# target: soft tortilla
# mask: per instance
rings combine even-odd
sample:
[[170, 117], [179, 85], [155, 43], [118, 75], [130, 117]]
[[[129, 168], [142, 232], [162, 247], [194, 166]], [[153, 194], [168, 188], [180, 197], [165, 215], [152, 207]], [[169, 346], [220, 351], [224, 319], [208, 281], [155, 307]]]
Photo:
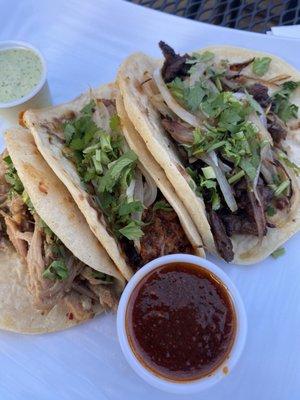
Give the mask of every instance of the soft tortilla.
[[94, 269], [114, 277], [122, 283], [125, 281], [104, 249], [91, 231], [84, 217], [81, 213], [67, 190], [50, 168], [38, 151], [33, 138], [28, 130], [21, 128], [15, 128], [7, 131], [5, 135], [5, 139], [8, 151], [19, 176], [38, 214], [56, 235], [75, 256], [84, 263]]
[[[120, 88], [126, 110], [133, 124], [143, 139], [146, 145], [156, 160], [162, 167], [171, 183], [190, 214], [202, 237], [205, 246], [210, 251], [217, 254], [210, 226], [206, 216], [205, 208], [202, 200], [197, 197], [189, 185], [189, 176], [184, 170], [170, 141], [161, 124], [158, 112], [154, 109], [141, 87], [141, 83], [145, 80], [145, 76], [147, 72], [151, 75], [155, 69], [161, 65], [161, 61], [154, 60], [139, 52], [129, 57], [120, 67], [117, 81]], [[248, 235], [235, 235], [232, 239], [235, 257], [233, 262], [241, 264], [252, 264], [264, 259], [280, 246], [290, 237], [300, 229], [300, 207], [297, 211], [289, 220], [283, 228], [270, 229], [260, 244], [255, 237]], [[212, 51], [220, 58], [226, 58], [233, 62], [239, 62], [244, 61], [254, 56], [259, 57], [265, 56], [269, 54], [239, 48], [218, 46], [202, 49]], [[270, 71], [263, 79], [270, 79], [279, 74], [289, 74], [292, 80], [300, 80], [299, 72], [282, 60], [270, 54], [272, 59]], [[299, 129], [290, 130], [286, 142], [286, 148], [291, 160], [299, 164], [300, 160], [300, 148]], [[300, 105], [300, 90], [299, 87], [291, 99], [295, 104]], [[250, 75], [251, 69], [244, 70]]]
[[26, 283], [26, 276], [27, 272], [26, 267], [22, 262], [20, 258], [16, 253], [11, 244], [7, 244], [4, 248], [1, 246], [0, 257], [0, 329], [11, 331], [24, 334], [39, 334], [57, 331], [69, 328], [78, 324], [75, 320], [70, 320], [67, 316], [67, 309], [62, 305], [55, 306], [47, 315], [43, 315], [35, 307], [32, 303], [32, 297], [27, 288]]
[[178, 197], [174, 189], [167, 179], [165, 174], [146, 147], [145, 144], [132, 124], [127, 115], [125, 110], [121, 95], [117, 96], [117, 111], [121, 121], [124, 135], [130, 147], [138, 156], [140, 162], [145, 169], [150, 172], [157, 186], [177, 214], [186, 235], [193, 247], [195, 254], [201, 257], [205, 257], [205, 254], [201, 238], [192, 220], [181, 201]]
[[[26, 125], [30, 130], [34, 137], [34, 139], [39, 150], [48, 164], [66, 187], [77, 204], [80, 210], [85, 217], [90, 228], [96, 237], [106, 250], [124, 277], [128, 280], [132, 277], [133, 272], [126, 263], [125, 257], [120, 250], [114, 238], [109, 234], [103, 217], [98, 215], [97, 211], [92, 206], [89, 200], [89, 196], [83, 186], [75, 167], [62, 153], [63, 145], [55, 134], [57, 122], [64, 118], [71, 113], [79, 113], [83, 106], [90, 101], [90, 93], [88, 92], [71, 102], [55, 107], [51, 107], [39, 110], [29, 110], [24, 114], [23, 119]], [[114, 85], [105, 85], [95, 92], [95, 95], [103, 98], [110, 99], [116, 95], [116, 89]]]
[[[82, 185], [80, 178], [73, 164], [62, 155], [62, 150], [63, 146], [53, 133], [55, 130], [55, 124], [68, 113], [73, 112], [78, 113], [86, 103], [90, 101], [90, 94], [86, 93], [69, 103], [57, 107], [40, 110], [30, 110], [25, 113], [23, 118], [26, 125], [31, 130], [38, 148], [41, 153], [52, 169], [65, 185], [70, 192], [78, 206], [84, 215], [91, 229], [106, 250], [126, 279], [130, 279], [132, 272], [130, 267], [126, 264], [125, 257], [114, 238], [108, 232], [104, 218], [98, 215], [96, 211], [91, 205], [89, 201], [89, 197]], [[193, 239], [191, 242], [195, 249], [195, 253], [203, 256], [202, 245], [201, 239], [187, 213], [177, 197], [172, 200], [171, 192], [169, 189], [168, 200], [173, 202], [179, 215], [181, 221], [187, 221], [184, 225], [189, 239]], [[116, 99], [118, 91], [115, 85], [109, 84], [92, 91], [97, 98]], [[153, 175], [151, 162], [142, 160], [140, 164], [144, 164], [149, 173]], [[163, 181], [168, 182], [162, 171], [161, 171], [158, 173], [164, 176]], [[141, 155], [141, 151], [138, 151], [138, 155]], [[165, 186], [161, 182], [160, 186]], [[151, 166], [149, 170], [147, 165]]]

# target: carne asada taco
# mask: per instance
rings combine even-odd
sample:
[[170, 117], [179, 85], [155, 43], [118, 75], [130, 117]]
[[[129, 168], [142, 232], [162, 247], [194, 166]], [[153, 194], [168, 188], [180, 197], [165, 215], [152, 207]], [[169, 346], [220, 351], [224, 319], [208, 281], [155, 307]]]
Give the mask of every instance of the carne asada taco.
[[169, 184], [165, 175], [148, 152], [142, 140], [124, 120], [120, 121], [116, 106], [117, 88], [111, 84], [89, 92], [81, 96], [72, 102], [56, 107], [43, 110], [27, 111], [24, 115], [24, 122], [33, 134], [38, 148], [49, 165], [69, 190], [92, 230], [126, 279], [130, 279], [132, 272], [152, 259], [165, 254], [176, 253], [193, 253], [203, 256], [202, 241], [189, 215], [173, 189]]
[[[32, 136], [29, 131], [22, 128], [15, 128], [4, 134], [7, 148], [0, 160], [0, 177], [1, 203], [0, 208], [2, 249], [1, 254], [1, 266], [4, 275], [1, 293], [6, 299], [0, 308], [0, 328], [25, 332], [38, 333], [66, 328], [90, 318], [104, 310], [115, 309], [118, 302], [118, 296], [124, 285], [124, 280], [101, 245], [96, 239], [69, 193], [46, 163], [37, 149]], [[7, 245], [9, 240], [18, 254], [18, 258]]]
[[200, 233], [206, 248], [226, 260], [242, 264], [258, 263], [300, 229], [299, 186], [299, 172], [300, 152], [298, 107], [300, 103], [300, 73], [277, 57], [239, 48], [225, 47], [216, 47], [181, 56], [163, 42], [159, 43], [165, 59], [163, 63], [140, 53], [130, 56], [119, 69], [118, 80], [126, 111], [129, 117], [155, 159], [163, 169], [190, 214]]

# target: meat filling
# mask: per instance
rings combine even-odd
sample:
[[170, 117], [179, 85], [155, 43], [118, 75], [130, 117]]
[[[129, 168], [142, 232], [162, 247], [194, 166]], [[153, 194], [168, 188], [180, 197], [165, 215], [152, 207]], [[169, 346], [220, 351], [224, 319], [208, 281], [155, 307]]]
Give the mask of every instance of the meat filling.
[[[10, 240], [21, 257], [26, 261], [27, 269], [27, 286], [33, 297], [36, 308], [41, 311], [47, 313], [58, 303], [64, 303], [67, 309], [67, 315], [72, 319], [80, 321], [92, 317], [101, 306], [107, 309], [116, 308], [117, 298], [110, 287], [102, 285], [100, 280], [95, 279], [93, 273], [98, 273], [86, 266], [72, 254], [43, 222], [33, 209], [29, 209], [24, 200], [24, 196], [15, 191], [11, 192], [11, 186], [5, 182], [6, 165], [1, 159], [0, 168], [0, 188], [2, 202], [0, 206], [0, 211], [5, 223], [5, 228]], [[45, 272], [53, 262], [62, 262], [64, 276], [60, 275], [55, 276], [52, 271], [46, 278]], [[87, 268], [92, 273], [82, 275]]]
[[170, 82], [177, 77], [183, 77], [187, 76], [191, 65], [186, 64], [186, 61], [191, 58], [186, 54], [182, 56], [178, 54], [176, 54], [174, 50], [168, 45], [164, 42], [160, 40], [159, 46], [163, 53], [165, 60], [162, 69], [162, 77], [166, 83]]
[[175, 211], [155, 210], [151, 207], [144, 212], [143, 219], [146, 224], [144, 230], [144, 235], [141, 239], [141, 254], [140, 252], [142, 266], [143, 265], [157, 257], [174, 253], [193, 253], [192, 247], [186, 236]]

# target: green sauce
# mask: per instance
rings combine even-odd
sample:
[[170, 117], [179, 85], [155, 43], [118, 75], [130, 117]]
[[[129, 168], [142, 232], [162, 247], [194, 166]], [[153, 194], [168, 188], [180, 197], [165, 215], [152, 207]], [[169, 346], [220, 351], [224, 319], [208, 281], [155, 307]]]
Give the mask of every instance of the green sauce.
[[0, 103], [4, 103], [19, 99], [27, 95], [40, 81], [43, 67], [40, 59], [33, 51], [20, 48], [16, 48], [12, 49], [0, 50]]

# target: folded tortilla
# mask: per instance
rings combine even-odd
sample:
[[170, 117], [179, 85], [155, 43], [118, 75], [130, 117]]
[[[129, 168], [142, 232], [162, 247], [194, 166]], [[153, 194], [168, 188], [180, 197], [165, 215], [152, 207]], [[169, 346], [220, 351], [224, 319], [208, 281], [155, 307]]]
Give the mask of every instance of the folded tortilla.
[[[62, 129], [62, 124], [79, 116], [82, 109], [90, 103], [93, 98], [102, 103], [102, 99], [115, 102], [118, 95], [118, 90], [114, 84], [109, 84], [82, 95], [73, 101], [60, 106], [41, 110], [29, 110], [24, 114], [23, 119], [26, 125], [32, 132], [38, 149], [55, 173], [68, 189], [87, 221], [91, 229], [108, 253], [126, 279], [130, 279], [133, 270], [117, 239], [109, 228], [100, 207], [95, 206], [78, 173], [75, 166], [64, 154], [65, 144]], [[117, 111], [121, 124], [122, 133], [126, 139], [127, 145], [138, 157], [137, 168], [144, 178], [149, 175], [149, 179], [154, 180], [164, 197], [176, 212], [183, 230], [191, 246], [191, 252], [204, 257], [202, 241], [191, 219], [162, 170], [147, 150], [143, 142], [136, 133], [132, 125], [126, 116], [121, 100], [117, 101]], [[164, 244], [162, 244], [158, 255], [164, 255]]]
[[[18, 256], [11, 246], [6, 239], [1, 243], [0, 264], [2, 269], [1, 280], [1, 292], [0, 328], [25, 333], [42, 333], [64, 329], [84, 321], [105, 310], [116, 308], [119, 295], [126, 282], [92, 232], [69, 193], [44, 160], [39, 152], [29, 131], [22, 128], [14, 128], [6, 132], [5, 137], [9, 157], [24, 188], [23, 193], [19, 196], [14, 193], [6, 193], [4, 175], [5, 161], [1, 161], [1, 196], [6, 197], [8, 205], [1, 205], [2, 226], [6, 226], [8, 236], [19, 254]], [[67, 277], [56, 276], [50, 267], [50, 277], [45, 278], [43, 269], [47, 254], [47, 241], [50, 237], [55, 242], [51, 243], [65, 256], [68, 271]], [[29, 231], [22, 232], [22, 223], [28, 226]], [[22, 202], [21, 197], [28, 204], [27, 209]], [[56, 255], [47, 255], [55, 259]], [[109, 283], [104, 281], [108, 277]], [[97, 288], [94, 293], [92, 288]]]
[[[178, 153], [161, 123], [160, 114], [151, 102], [142, 85], [148, 77], [152, 77], [155, 70], [162, 67], [162, 61], [153, 59], [145, 54], [137, 53], [127, 58], [120, 67], [117, 80], [128, 116], [154, 158], [164, 170], [168, 179], [184, 204], [202, 237], [204, 245], [210, 252], [217, 254], [214, 238], [202, 198], [196, 195], [190, 184], [191, 178], [185, 170]], [[300, 226], [299, 188], [299, 178], [295, 178], [296, 184], [294, 194], [295, 198], [293, 207], [284, 225], [268, 230], [267, 234], [260, 240], [252, 235], [235, 235], [231, 238], [234, 252], [233, 262], [240, 264], [252, 264], [263, 260], [299, 230]], [[268, 72], [263, 78], [267, 80], [283, 74], [289, 76], [292, 81], [300, 81], [300, 73], [284, 61], [275, 56], [250, 50], [225, 46], [217, 46], [200, 50], [201, 52], [210, 51], [214, 53], [217, 61], [226, 58], [231, 63], [240, 63], [253, 57], [271, 57], [272, 61]], [[290, 161], [300, 164], [300, 143], [299, 136], [300, 130], [297, 126], [288, 130], [288, 135], [284, 145]], [[300, 88], [293, 93], [292, 102], [300, 106]], [[247, 73], [251, 76], [251, 72], [248, 66]]]

